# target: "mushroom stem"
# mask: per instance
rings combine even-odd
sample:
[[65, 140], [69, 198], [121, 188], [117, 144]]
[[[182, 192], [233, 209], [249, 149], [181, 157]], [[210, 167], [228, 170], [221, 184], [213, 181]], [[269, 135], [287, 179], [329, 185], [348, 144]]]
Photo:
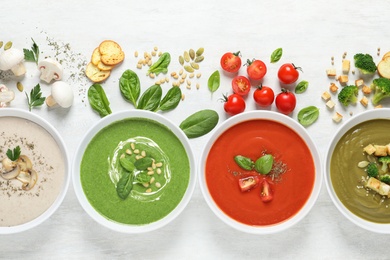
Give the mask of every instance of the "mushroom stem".
[[12, 66], [11, 70], [14, 74], [16, 76], [21, 76], [25, 74], [26, 72], [25, 66], [23, 62], [21, 62], [19, 63], [13, 67]]
[[14, 92], [10, 90], [5, 90], [7, 91], [0, 91], [0, 102], [8, 103], [12, 101], [15, 97], [15, 96]]
[[46, 105], [49, 107], [53, 107], [57, 105], [57, 103], [55, 99], [54, 99], [52, 95], [50, 95], [46, 98], [45, 102], [46, 100]]

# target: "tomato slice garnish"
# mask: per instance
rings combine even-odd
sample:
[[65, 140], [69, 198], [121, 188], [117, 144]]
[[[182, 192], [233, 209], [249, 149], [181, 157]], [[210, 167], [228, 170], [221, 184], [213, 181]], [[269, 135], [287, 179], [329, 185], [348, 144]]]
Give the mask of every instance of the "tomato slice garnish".
[[250, 176], [248, 177], [240, 178], [238, 181], [238, 182], [241, 192], [245, 192], [250, 190], [255, 187], [256, 187], [260, 180], [259, 176]]
[[273, 200], [273, 195], [271, 187], [269, 182], [265, 179], [263, 179], [261, 183], [261, 190], [260, 195], [263, 202], [269, 202]]

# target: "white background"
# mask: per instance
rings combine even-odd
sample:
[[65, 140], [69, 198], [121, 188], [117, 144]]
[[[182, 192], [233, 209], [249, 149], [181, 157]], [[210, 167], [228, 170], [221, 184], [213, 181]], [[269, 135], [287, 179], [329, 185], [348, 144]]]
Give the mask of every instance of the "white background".
[[[297, 108], [291, 116], [296, 120], [298, 110], [309, 105], [315, 105], [320, 108], [320, 117], [316, 123], [306, 129], [317, 145], [323, 161], [332, 135], [341, 126], [332, 122], [333, 111], [328, 111], [320, 97], [332, 81], [326, 77], [325, 70], [332, 66], [330, 57], [334, 56], [336, 69], [340, 72], [342, 55], [345, 51], [349, 60], [357, 52], [370, 53], [378, 62], [377, 49], [381, 47], [381, 55], [390, 50], [389, 1], [356, 1], [350, 0], [288, 1], [284, 0], [264, 1], [205, 0], [195, 1], [131, 1], [97, 1], [87, 0], [52, 1], [36, 0], [26, 1], [16, 0], [1, 6], [0, 25], [1, 29], [0, 40], [13, 42], [15, 48], [30, 48], [32, 37], [41, 49], [41, 57], [55, 56], [55, 49], [48, 43], [69, 44], [70, 50], [61, 56], [65, 67], [65, 80], [73, 86], [76, 100], [70, 110], [59, 109], [51, 110], [44, 106], [32, 112], [45, 118], [56, 127], [66, 142], [71, 160], [84, 133], [101, 118], [90, 107], [85, 93], [91, 83], [81, 76], [71, 77], [82, 60], [89, 60], [93, 50], [102, 40], [109, 39], [117, 41], [126, 53], [126, 60], [115, 69], [108, 80], [102, 84], [110, 101], [113, 112], [134, 109], [132, 105], [124, 101], [120, 94], [118, 80], [125, 69], [132, 69], [138, 73], [144, 90], [155, 82], [145, 76], [146, 70], [137, 70], [134, 52], [151, 51], [154, 46], [171, 54], [170, 72], [179, 70], [178, 56], [190, 48], [205, 47], [205, 59], [201, 64], [200, 90], [189, 90], [182, 86], [185, 99], [178, 108], [163, 115], [177, 124], [194, 112], [207, 108], [217, 110], [221, 124], [227, 117], [219, 100], [223, 93], [230, 93], [230, 76], [222, 73], [219, 63], [220, 56], [227, 51], [241, 51], [243, 60], [255, 58], [264, 60], [268, 66], [268, 72], [263, 83], [273, 88], [277, 94], [281, 89], [276, 76], [278, 67], [285, 62], [292, 62], [304, 69], [299, 79], [309, 81], [309, 89], [303, 94], [297, 95]], [[306, 218], [289, 230], [272, 235], [252, 235], [236, 231], [222, 222], [210, 211], [197, 185], [192, 199], [182, 214], [169, 225], [151, 233], [132, 235], [113, 232], [97, 224], [86, 214], [77, 201], [72, 184], [67, 195], [58, 211], [48, 220], [39, 226], [23, 233], [0, 236], [0, 258], [61, 259], [103, 259], [107, 258], [130, 259], [269, 259], [273, 258], [306, 259], [389, 259], [388, 246], [390, 236], [371, 233], [356, 226], [343, 217], [332, 203], [324, 185], [317, 202]], [[33, 63], [27, 63], [27, 75], [21, 80], [27, 92], [39, 82], [39, 73]], [[15, 80], [0, 80], [16, 92], [12, 107], [27, 109], [25, 94], [17, 91]], [[221, 70], [221, 88], [212, 95], [207, 88], [207, 79], [214, 70]], [[336, 110], [344, 115], [343, 122], [355, 114], [373, 107], [363, 108], [360, 104], [344, 109], [337, 103]], [[194, 153], [199, 156], [209, 135], [191, 140]], [[284, 50], [282, 60], [275, 64], [269, 64], [270, 53], [280, 46]], [[257, 109], [250, 93], [247, 99], [247, 111]], [[40, 81], [45, 96], [49, 95], [50, 87]], [[170, 84], [166, 84], [162, 86], [166, 92]], [[238, 73], [246, 75], [245, 67]], [[352, 79], [359, 76], [350, 74]]]

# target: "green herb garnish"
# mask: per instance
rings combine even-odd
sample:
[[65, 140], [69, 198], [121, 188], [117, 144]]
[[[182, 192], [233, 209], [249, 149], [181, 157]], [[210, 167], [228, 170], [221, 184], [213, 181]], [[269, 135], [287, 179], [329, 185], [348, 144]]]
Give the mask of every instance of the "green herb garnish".
[[8, 149], [6, 153], [6, 154], [8, 158], [12, 161], [16, 161], [19, 157], [21, 153], [20, 147], [18, 146], [13, 149], [14, 150]]
[[283, 52], [282, 48], [279, 48], [275, 49], [271, 55], [270, 61], [272, 62], [270, 63], [275, 63], [280, 60], [280, 59], [282, 56]]
[[211, 92], [214, 92], [219, 88], [220, 84], [220, 74], [218, 70], [217, 70], [213, 73], [212, 73], [208, 80], [208, 87]]
[[36, 63], [37, 64], [38, 64], [39, 54], [39, 48], [38, 46], [32, 38], [31, 38], [33, 42], [31, 49], [32, 50], [27, 49], [23, 49], [24, 55], [25, 60], [27, 61], [31, 61]]
[[151, 73], [155, 73], [153, 74], [158, 75], [161, 73], [166, 74], [168, 71], [168, 67], [170, 63], [171, 59], [171, 57], [169, 53], [165, 52], [160, 57], [155, 63], [151, 65], [148, 71], [148, 75]]
[[314, 106], [309, 106], [300, 110], [298, 114], [298, 120], [300, 124], [304, 126], [308, 126], [312, 124], [318, 119], [319, 115], [319, 108], [318, 108]]
[[37, 107], [43, 105], [44, 101], [45, 101], [45, 97], [42, 97], [41, 89], [39, 84], [38, 84], [31, 90], [30, 94], [30, 98], [27, 93], [28, 92], [25, 92], [27, 99], [29, 107], [29, 111], [33, 110], [32, 109], [32, 108]]

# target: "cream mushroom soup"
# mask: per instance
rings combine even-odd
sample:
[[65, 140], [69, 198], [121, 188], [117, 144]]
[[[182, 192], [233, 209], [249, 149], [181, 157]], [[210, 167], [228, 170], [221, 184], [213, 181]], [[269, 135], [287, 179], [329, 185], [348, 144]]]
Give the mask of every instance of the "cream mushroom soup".
[[[64, 157], [57, 143], [51, 135], [43, 128], [37, 124], [29, 120], [10, 116], [0, 117], [0, 197], [1, 201], [0, 214], [0, 227], [6, 227], [17, 226], [31, 221], [43, 214], [53, 203], [61, 192], [65, 179], [65, 166]], [[26, 171], [21, 170], [19, 175], [14, 178], [9, 178], [7, 170], [7, 165], [9, 161], [7, 154], [7, 150], [14, 151], [16, 147], [20, 147], [20, 156], [21, 164], [17, 167], [24, 168], [27, 159], [31, 164]]]

